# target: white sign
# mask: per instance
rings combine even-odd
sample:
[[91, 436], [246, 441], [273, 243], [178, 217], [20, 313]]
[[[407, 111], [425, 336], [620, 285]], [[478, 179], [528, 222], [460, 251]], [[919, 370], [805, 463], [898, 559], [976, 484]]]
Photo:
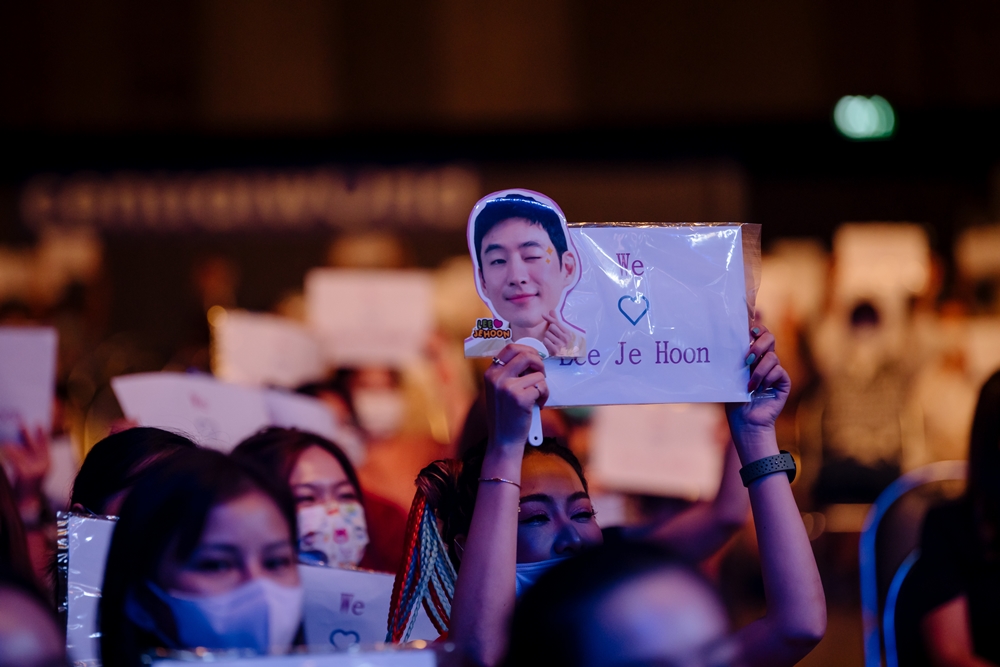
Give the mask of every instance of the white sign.
[[107, 557], [116, 521], [105, 518], [92, 518], [69, 514], [67, 521], [67, 545], [68, 551], [67, 584], [67, 656], [73, 664], [99, 664], [100, 652], [100, 636], [98, 622], [98, 611]]
[[[271, 656], [255, 658], [242, 658], [230, 659], [212, 656], [210, 660], [203, 661], [230, 667], [433, 667], [437, 664], [435, 653], [431, 649], [417, 650], [388, 650], [321, 655], [313, 654], [286, 656]], [[189, 660], [163, 660], [153, 663], [159, 667], [190, 667], [193, 663]]]
[[835, 293], [844, 298], [871, 296], [886, 292], [920, 293], [927, 287], [930, 276], [930, 248], [925, 230], [920, 225], [904, 223], [853, 223], [840, 226], [833, 239], [833, 251], [835, 259]]
[[741, 224], [607, 224], [569, 226], [583, 268], [580, 281], [567, 296], [562, 315], [585, 331], [588, 350], [583, 358], [550, 358], [545, 361], [550, 396], [547, 406], [748, 401], [749, 372], [745, 362], [750, 343]]
[[698, 404], [601, 406], [594, 410], [590, 443], [592, 448], [590, 474], [604, 487], [624, 492], [709, 501], [717, 494], [722, 472], [725, 442], [728, 438], [724, 412], [720, 404]]
[[22, 424], [33, 431], [36, 427], [41, 426], [47, 434], [52, 429], [52, 405], [54, 398], [57, 348], [57, 335], [55, 329], [44, 327], [0, 326], [0, 442], [16, 442], [20, 440], [20, 429]]
[[228, 452], [243, 440], [271, 423], [263, 393], [257, 389], [219, 382], [210, 376], [180, 373], [158, 372], [123, 376], [112, 379], [112, 387], [126, 417], [144, 426], [164, 428], [190, 437], [200, 445]]
[[331, 440], [337, 440], [338, 430], [333, 413], [321, 400], [308, 396], [280, 390], [264, 390], [263, 394], [271, 425], [289, 428], [295, 428], [317, 434]]
[[327, 362], [335, 366], [404, 365], [419, 357], [433, 329], [433, 282], [429, 272], [414, 270], [389, 271], [342, 269], [315, 269], [306, 275], [305, 288], [308, 322], [320, 339]]
[[[300, 565], [299, 570], [305, 592], [304, 606], [305, 634], [307, 645], [318, 647], [331, 647], [337, 650], [345, 650], [355, 645], [368, 646], [386, 642], [388, 617], [394, 578], [391, 574], [317, 566]], [[421, 609], [410, 640], [423, 639], [429, 641], [437, 639], [438, 633]]]
[[320, 379], [325, 375], [326, 365], [319, 343], [308, 329], [295, 321], [275, 315], [226, 310], [212, 319], [212, 358], [213, 374], [224, 381], [257, 386], [274, 386], [292, 388]]

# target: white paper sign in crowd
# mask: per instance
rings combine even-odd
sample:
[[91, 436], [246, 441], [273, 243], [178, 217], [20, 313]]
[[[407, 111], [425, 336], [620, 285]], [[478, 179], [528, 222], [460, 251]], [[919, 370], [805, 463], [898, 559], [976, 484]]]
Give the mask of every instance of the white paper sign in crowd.
[[0, 326], [0, 442], [19, 441], [21, 424], [33, 429], [40, 425], [48, 433], [52, 425], [52, 403], [55, 387], [57, 336], [55, 329], [43, 327]]
[[[347, 649], [354, 645], [368, 646], [385, 641], [394, 575], [367, 571], [338, 569], [328, 567], [300, 565], [299, 570], [305, 593], [304, 607], [305, 639], [310, 646], [330, 646], [338, 650]], [[437, 640], [438, 633], [422, 610], [409, 639]]]
[[392, 271], [341, 269], [316, 269], [306, 274], [305, 291], [308, 323], [319, 337], [327, 362], [333, 366], [403, 365], [418, 359], [433, 329], [433, 281], [429, 272], [416, 270], [398, 270]]
[[594, 410], [591, 437], [591, 475], [603, 487], [625, 492], [698, 500], [710, 500], [716, 495], [721, 478], [725, 446], [728, 441], [724, 410], [719, 404], [700, 403], [693, 404], [600, 406]]
[[586, 332], [587, 354], [580, 358], [550, 358], [545, 361], [550, 395], [547, 406], [747, 401], [749, 372], [744, 360], [750, 343], [744, 256], [743, 224], [617, 224], [570, 225], [570, 231], [582, 265], [581, 281], [568, 293], [563, 311], [563, 319]]
[[70, 514], [67, 520], [67, 533], [66, 538], [68, 553], [66, 580], [67, 601], [67, 654], [72, 664], [99, 664], [100, 649], [99, 645], [98, 610], [103, 582], [105, 565], [115, 524], [111, 519], [86, 517]]
[[273, 386], [293, 388], [322, 378], [325, 368], [325, 362], [319, 342], [306, 327], [290, 319], [271, 314], [231, 310], [221, 312], [211, 318], [213, 374], [225, 381], [254, 386]]
[[[208, 375], [160, 372], [120, 376], [112, 380], [112, 387], [126, 417], [142, 425], [163, 428], [189, 436], [199, 444], [228, 452], [245, 438], [270, 425], [299, 428], [337, 441], [338, 429], [332, 413], [318, 399], [279, 390], [262, 389], [221, 382]], [[345, 438], [346, 453], [355, 461], [364, 454], [360, 451], [353, 451]]]
[[[433, 650], [385, 650], [343, 654], [282, 656], [236, 659], [213, 658], [211, 663], [230, 667], [434, 667], [437, 663]], [[192, 662], [180, 660], [164, 660], [154, 663], [159, 667], [191, 667]]]

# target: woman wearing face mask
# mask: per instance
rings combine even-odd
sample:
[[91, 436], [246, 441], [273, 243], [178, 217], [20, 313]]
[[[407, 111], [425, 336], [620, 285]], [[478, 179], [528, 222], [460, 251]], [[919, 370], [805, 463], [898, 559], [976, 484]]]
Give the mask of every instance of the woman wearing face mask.
[[[476, 478], [475, 502], [466, 536], [454, 539], [461, 561], [450, 613], [450, 636], [473, 663], [497, 665], [506, 651], [506, 632], [518, 589], [561, 560], [602, 543], [604, 538], [591, 508], [583, 478], [565, 458], [532, 452], [526, 443], [532, 407], [547, 398], [543, 363], [534, 350], [513, 344], [504, 349], [485, 375], [490, 434]], [[740, 631], [739, 644], [748, 664], [792, 665], [812, 649], [825, 630], [825, 600], [811, 548], [785, 475], [770, 474], [754, 480], [749, 485], [750, 502], [755, 517], [769, 611], [768, 616]], [[727, 415], [739, 458], [745, 466], [778, 453], [773, 424], [787, 397], [789, 382], [773, 351], [774, 339], [763, 327], [756, 327], [748, 359], [752, 370], [749, 389], [773, 389], [773, 395], [757, 395], [750, 403], [727, 405]], [[683, 532], [658, 542], [684, 548], [687, 538]], [[463, 467], [462, 477], [470, 478]]]
[[231, 453], [234, 457], [251, 462], [271, 477], [274, 484], [289, 485], [296, 504], [300, 558], [302, 562], [340, 567], [357, 567], [394, 573], [402, 557], [405, 516], [396, 505], [371, 494], [363, 495], [356, 471], [343, 451], [333, 442], [312, 433], [292, 429], [271, 427], [245, 440]]
[[296, 565], [294, 504], [286, 491], [253, 468], [213, 450], [197, 450], [171, 460], [149, 472], [125, 499], [109, 550], [100, 605], [102, 663], [108, 667], [132, 667], [140, 663], [142, 655], [157, 649], [177, 650], [198, 648], [251, 650], [261, 654], [287, 652], [300, 631], [303, 594]]

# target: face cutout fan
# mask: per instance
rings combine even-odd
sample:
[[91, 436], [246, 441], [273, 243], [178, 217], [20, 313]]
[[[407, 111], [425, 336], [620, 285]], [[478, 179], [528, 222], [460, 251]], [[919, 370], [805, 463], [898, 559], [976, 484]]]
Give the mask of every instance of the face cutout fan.
[[542, 194], [528, 190], [512, 189], [492, 193], [476, 203], [469, 217], [467, 239], [474, 267], [477, 290], [494, 316], [478, 320], [465, 344], [465, 356], [470, 357], [493, 357], [510, 342], [532, 345], [545, 357], [583, 357], [586, 353], [585, 331], [564, 318], [563, 311], [567, 296], [580, 280], [581, 271], [580, 256], [568, 231], [564, 214], [555, 202]]

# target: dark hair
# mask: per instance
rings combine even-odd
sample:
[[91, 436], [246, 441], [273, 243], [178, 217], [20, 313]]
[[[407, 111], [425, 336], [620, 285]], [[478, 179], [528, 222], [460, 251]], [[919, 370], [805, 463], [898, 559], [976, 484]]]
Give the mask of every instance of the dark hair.
[[978, 530], [978, 540], [985, 556], [994, 559], [1000, 557], [1000, 371], [997, 371], [986, 381], [981, 390], [976, 408], [971, 431], [968, 470], [968, 480], [966, 496], [972, 507]]
[[514, 194], [510, 194], [488, 202], [474, 219], [474, 242], [476, 250], [475, 263], [481, 272], [482, 241], [487, 233], [499, 223], [512, 218], [523, 218], [534, 224], [540, 225], [547, 233], [557, 253], [561, 264], [563, 255], [569, 248], [560, 217], [552, 208], [530, 197]]
[[[485, 440], [466, 454], [460, 464], [454, 461], [437, 461], [422, 470], [416, 482], [425, 495], [439, 522], [442, 538], [448, 548], [453, 565], [458, 569], [460, 562], [455, 551], [455, 537], [468, 533], [476, 500], [486, 446]], [[585, 491], [589, 490], [582, 466], [571, 450], [554, 438], [545, 438], [539, 446], [525, 445], [525, 456], [538, 455], [554, 455], [566, 461], [578, 476]]]
[[[178, 558], [184, 559], [190, 556], [201, 537], [209, 513], [214, 507], [253, 491], [263, 492], [275, 503], [288, 524], [290, 541], [294, 546], [296, 524], [294, 504], [286, 488], [275, 484], [257, 468], [213, 450], [199, 448], [182, 457], [174, 457], [151, 470], [127, 497], [112, 538], [106, 565], [100, 608], [101, 651], [103, 664], [108, 667], [134, 667], [143, 653], [162, 644], [161, 640], [136, 625], [126, 610], [127, 600], [145, 601], [153, 596], [146, 594], [146, 583], [155, 582], [162, 559], [169, 549], [174, 549]], [[156, 614], [153, 609], [147, 609], [153, 618], [164, 618], [167, 625], [172, 618], [165, 609]], [[173, 627], [161, 627], [164, 636], [172, 636]]]
[[324, 393], [334, 394], [343, 401], [352, 420], [357, 421], [351, 390], [350, 386], [356, 374], [356, 370], [349, 368], [340, 368], [326, 379], [307, 383], [295, 388], [296, 393], [316, 398], [321, 399]]
[[179, 452], [186, 452], [196, 448], [195, 443], [183, 436], [162, 429], [146, 427], [135, 427], [110, 435], [94, 445], [88, 453], [74, 481], [70, 504], [78, 504], [97, 514], [106, 514], [106, 504], [111, 497], [132, 486], [135, 482], [150, 466], [173, 456]]
[[291, 428], [269, 427], [246, 439], [233, 450], [232, 456], [240, 460], [248, 461], [260, 468], [262, 472], [271, 477], [272, 483], [287, 486], [293, 470], [301, 454], [310, 447], [315, 446], [321, 448], [335, 458], [343, 469], [359, 500], [363, 503], [363, 496], [359, 480], [355, 469], [342, 449], [330, 440], [313, 433]]
[[614, 589], [637, 578], [660, 571], [675, 570], [699, 582], [714, 595], [714, 589], [695, 568], [661, 547], [648, 543], [618, 541], [587, 550], [555, 567], [540, 578], [517, 603], [511, 626], [511, 638], [505, 664], [512, 666], [574, 667], [582, 662], [583, 634], [593, 627], [593, 618], [598, 606]]
[[0, 465], [0, 568], [9, 571], [11, 575], [33, 586], [37, 593], [38, 585], [31, 561], [26, 539], [25, 529], [15, 500], [13, 490], [7, 478], [5, 470]]

